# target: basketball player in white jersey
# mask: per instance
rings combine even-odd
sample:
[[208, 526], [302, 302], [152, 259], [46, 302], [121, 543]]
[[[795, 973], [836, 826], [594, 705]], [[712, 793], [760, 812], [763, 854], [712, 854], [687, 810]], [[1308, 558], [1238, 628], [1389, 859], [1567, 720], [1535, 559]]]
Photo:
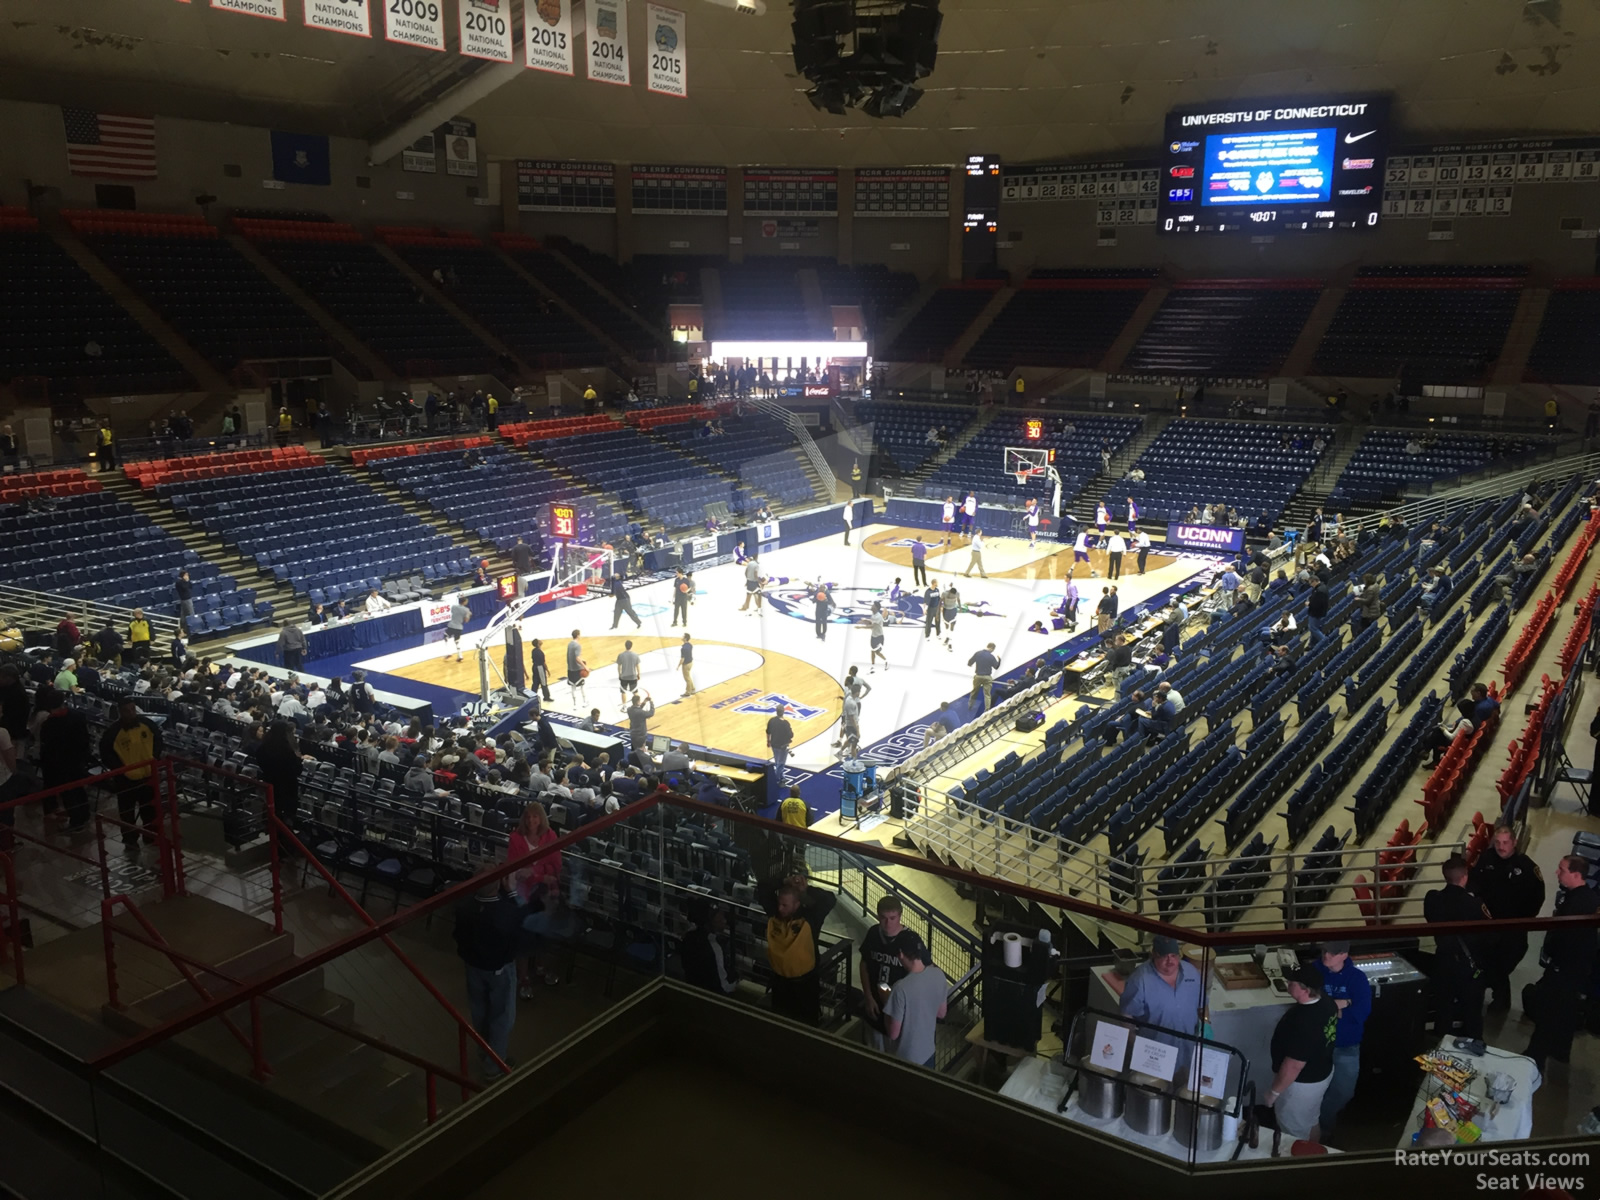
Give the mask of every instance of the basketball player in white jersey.
[[970, 490], [962, 506], [962, 532], [970, 538], [976, 524], [976, 512], [978, 504], [975, 494]]
[[947, 496], [943, 504], [941, 520], [944, 533], [944, 544], [948, 545], [952, 539], [952, 532], [954, 528], [956, 507], [952, 496]]
[[1103, 500], [1097, 504], [1096, 515], [1096, 522], [1098, 529], [1101, 534], [1105, 534], [1109, 516], [1109, 511]]
[[1088, 533], [1080, 529], [1074, 542], [1074, 571], [1078, 562], [1089, 566], [1090, 561], [1088, 541]]
[[1040, 518], [1038, 503], [1037, 499], [1030, 497], [1025, 505], [1025, 518], [1030, 546], [1035, 545]]

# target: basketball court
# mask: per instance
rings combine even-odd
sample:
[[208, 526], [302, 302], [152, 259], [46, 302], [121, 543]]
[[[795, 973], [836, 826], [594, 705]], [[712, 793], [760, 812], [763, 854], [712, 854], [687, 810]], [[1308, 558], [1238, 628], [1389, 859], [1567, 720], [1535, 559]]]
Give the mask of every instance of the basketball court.
[[[790, 764], [811, 771], [827, 768], [840, 757], [834, 744], [843, 694], [839, 682], [853, 665], [872, 687], [861, 710], [861, 745], [868, 745], [936, 712], [940, 703], [971, 691], [970, 655], [993, 641], [1004, 672], [1024, 665], [1070, 636], [1064, 632], [1029, 632], [1036, 621], [1048, 628], [1073, 564], [1070, 546], [1021, 538], [987, 538], [982, 556], [990, 578], [963, 575], [972, 555], [959, 536], [947, 550], [930, 531], [872, 524], [856, 532], [848, 548], [842, 534], [763, 554], [758, 561], [768, 578], [761, 612], [745, 611], [744, 566], [731, 562], [693, 573], [696, 591], [687, 626], [694, 645], [693, 694], [688, 696], [678, 660], [684, 629], [671, 624], [670, 579], [630, 590], [642, 628], [623, 615], [621, 628], [612, 631], [613, 601], [605, 593], [524, 618], [519, 625], [527, 650], [539, 638], [551, 669], [552, 713], [579, 719], [597, 707], [605, 724], [627, 725], [614, 661], [628, 639], [641, 657], [641, 685], [657, 705], [650, 732], [754, 758], [766, 758], [765, 724], [776, 704], [787, 703], [796, 737]], [[478, 691], [480, 670], [473, 647], [486, 637], [491, 687], [499, 687], [505, 630], [464, 638], [464, 661], [433, 631], [423, 645], [357, 662], [360, 667], [459, 690]], [[954, 581], [964, 605], [949, 642], [925, 638], [920, 590], [912, 586], [911, 545], [918, 537], [928, 544], [928, 574], [941, 588]], [[1123, 612], [1205, 570], [1212, 560], [1152, 554], [1142, 577], [1130, 551], [1117, 587]], [[1105, 579], [1105, 555], [1094, 552], [1090, 571], [1079, 564], [1079, 633], [1088, 628]], [[882, 602], [887, 617], [884, 649], [890, 664], [869, 674], [869, 616], [873, 600]], [[566, 646], [576, 628], [590, 676], [576, 691], [566, 682]], [[816, 637], [813, 597], [818, 583], [826, 584], [836, 604], [823, 639]]]

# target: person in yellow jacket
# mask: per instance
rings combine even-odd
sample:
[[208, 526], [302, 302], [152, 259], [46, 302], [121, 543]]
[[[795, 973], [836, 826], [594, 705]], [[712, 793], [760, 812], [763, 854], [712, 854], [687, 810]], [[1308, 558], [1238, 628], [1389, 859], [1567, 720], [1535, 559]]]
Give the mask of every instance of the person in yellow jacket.
[[136, 607], [128, 626], [128, 651], [132, 662], [137, 665], [142, 665], [148, 661], [151, 638], [151, 626], [142, 609]]
[[101, 471], [108, 471], [116, 468], [116, 451], [114, 441], [114, 435], [109, 423], [108, 419], [102, 418], [97, 437], [97, 455]]
[[860, 467], [859, 460], [855, 460], [852, 465], [850, 477], [853, 499], [859, 499], [861, 495], [862, 472]]
[[491, 393], [487, 398], [486, 403], [487, 421], [488, 427], [492, 430], [498, 427], [499, 400]]
[[1018, 398], [1023, 397], [1025, 392], [1025, 380], [1023, 376], [1018, 375], [1014, 383], [1014, 392]]
[[777, 893], [776, 908], [768, 923], [766, 933], [771, 979], [772, 1008], [774, 1012], [809, 1025], [816, 1025], [820, 1017], [820, 981], [817, 973], [815, 933], [808, 916], [801, 906], [802, 890], [791, 883], [785, 883]]
[[277, 417], [277, 436], [278, 444], [282, 449], [287, 447], [293, 427], [293, 419], [287, 406], [282, 406]]
[[106, 773], [125, 767], [133, 768], [123, 774], [104, 778], [104, 784], [117, 795], [119, 814], [123, 823], [121, 831], [125, 849], [130, 856], [138, 855], [142, 825], [144, 841], [153, 841], [156, 822], [155, 799], [150, 761], [163, 756], [163, 743], [160, 730], [139, 713], [134, 697], [125, 697], [119, 701], [118, 720], [105, 731], [100, 744], [100, 761]]

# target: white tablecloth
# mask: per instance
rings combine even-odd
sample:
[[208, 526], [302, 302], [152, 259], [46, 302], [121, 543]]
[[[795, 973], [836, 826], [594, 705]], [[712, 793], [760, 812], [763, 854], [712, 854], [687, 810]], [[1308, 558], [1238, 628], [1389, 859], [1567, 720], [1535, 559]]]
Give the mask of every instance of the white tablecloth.
[[[1484, 1055], [1472, 1055], [1453, 1047], [1454, 1037], [1441, 1038], [1438, 1048], [1440, 1052], [1465, 1061], [1480, 1073], [1467, 1087], [1466, 1094], [1481, 1107], [1472, 1120], [1482, 1131], [1482, 1142], [1499, 1142], [1528, 1139], [1532, 1136], [1532, 1097], [1543, 1081], [1532, 1060], [1522, 1055], [1494, 1047], [1486, 1047]], [[1411, 1119], [1399, 1142], [1400, 1149], [1412, 1149], [1412, 1136], [1423, 1127], [1423, 1111], [1428, 1101], [1444, 1087], [1431, 1076], [1424, 1076], [1412, 1109]], [[1487, 1083], [1484, 1076], [1495, 1073], [1509, 1074], [1515, 1081], [1511, 1101], [1492, 1116], [1487, 1099]]]
[[[1089, 1116], [1080, 1109], [1076, 1092], [1064, 1112], [1057, 1112], [1057, 1107], [1066, 1090], [1067, 1078], [1058, 1065], [1053, 1069], [1048, 1059], [1032, 1057], [1022, 1060], [1001, 1088], [1000, 1095], [1033, 1106], [1074, 1124], [1102, 1131], [1120, 1139], [1184, 1162], [1216, 1163], [1230, 1161], [1237, 1145], [1237, 1121], [1230, 1117], [1224, 1119], [1224, 1139], [1220, 1150], [1193, 1153], [1170, 1134], [1155, 1139], [1132, 1129], [1120, 1118], [1108, 1121]], [[1271, 1157], [1271, 1133], [1264, 1130], [1257, 1150], [1244, 1145], [1240, 1159], [1263, 1159]]]

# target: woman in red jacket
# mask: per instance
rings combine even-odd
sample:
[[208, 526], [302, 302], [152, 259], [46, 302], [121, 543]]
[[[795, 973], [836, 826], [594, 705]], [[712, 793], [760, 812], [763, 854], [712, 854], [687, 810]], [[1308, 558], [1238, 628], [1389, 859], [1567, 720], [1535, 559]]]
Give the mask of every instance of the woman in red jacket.
[[[554, 930], [560, 894], [561, 854], [552, 851], [512, 874], [517, 897], [524, 908], [523, 928], [527, 938], [527, 954], [517, 959], [519, 996], [524, 999], [532, 998], [531, 974], [538, 970], [537, 959], [542, 940]], [[558, 836], [550, 826], [543, 805], [533, 801], [525, 809], [509, 839], [508, 862], [515, 862], [556, 841]], [[559, 973], [551, 967], [538, 972], [547, 984], [559, 984]]]

